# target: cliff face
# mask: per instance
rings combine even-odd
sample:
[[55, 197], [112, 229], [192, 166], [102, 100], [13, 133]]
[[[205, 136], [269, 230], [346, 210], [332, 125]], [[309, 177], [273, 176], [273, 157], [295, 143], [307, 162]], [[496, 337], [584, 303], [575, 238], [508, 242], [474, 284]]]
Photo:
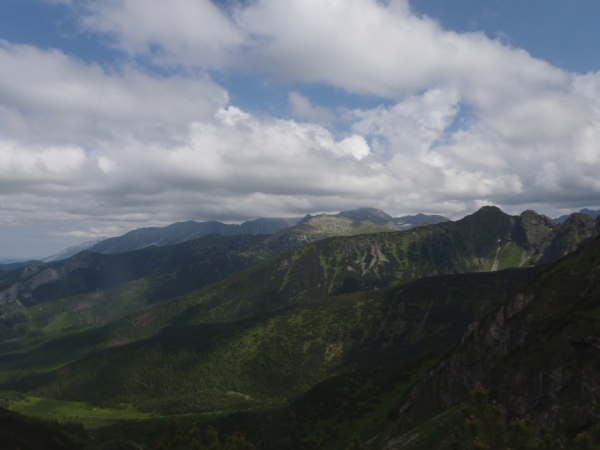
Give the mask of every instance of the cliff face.
[[591, 240], [599, 234], [596, 228], [596, 221], [591, 216], [581, 213], [576, 213], [571, 215], [557, 231], [553, 237], [548, 249], [540, 260], [541, 264], [549, 263], [553, 262], [570, 253], [583, 244]]
[[[520, 416], [529, 414], [539, 423], [543, 423], [557, 430], [575, 429], [586, 424], [591, 419], [597, 421], [600, 416], [600, 238], [597, 238], [539, 275], [528, 288], [515, 296], [497, 311], [479, 322], [472, 323], [456, 349], [432, 371], [409, 391], [398, 411], [394, 425], [402, 430], [417, 422], [467, 399], [470, 392], [479, 381], [506, 405], [510, 415]], [[600, 229], [600, 218], [593, 230], [596, 235]]]

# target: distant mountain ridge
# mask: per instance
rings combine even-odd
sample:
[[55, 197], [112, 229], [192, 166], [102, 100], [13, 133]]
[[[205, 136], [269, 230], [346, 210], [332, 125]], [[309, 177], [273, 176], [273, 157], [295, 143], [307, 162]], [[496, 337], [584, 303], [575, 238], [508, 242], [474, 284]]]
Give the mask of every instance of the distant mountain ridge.
[[417, 226], [425, 224], [430, 224], [432, 225], [446, 222], [450, 222], [451, 220], [443, 216], [439, 215], [429, 215], [418, 213], [419, 214], [405, 216], [394, 218], [394, 222], [400, 229], [405, 230], [410, 229]]
[[378, 224], [368, 220], [363, 221], [338, 214], [322, 214], [314, 216], [308, 215], [304, 218], [296, 225], [283, 230], [267, 239], [265, 245], [270, 248], [276, 248], [280, 251], [289, 250], [303, 246], [312, 242], [332, 237], [341, 236], [353, 236], [363, 234], [398, 231], [397, 227], [392, 223], [388, 221], [388, 226]]
[[[147, 251], [122, 252], [122, 257], [105, 259], [94, 252], [81, 253], [63, 261], [34, 264], [10, 271], [0, 271], [0, 304], [17, 300], [25, 306], [112, 287], [154, 274], [174, 273], [167, 285], [179, 295], [201, 288], [244, 270], [266, 259], [298, 249], [297, 256], [284, 256], [278, 265], [291, 265], [283, 286], [277, 286], [278, 296], [308, 295], [322, 297], [334, 294], [385, 287], [399, 281], [407, 281], [424, 276], [448, 273], [498, 270], [505, 268], [547, 264], [557, 260], [597, 234], [595, 221], [588, 215], [575, 212], [562, 226], [533, 211], [526, 211], [519, 216], [509, 216], [496, 207], [483, 207], [479, 211], [456, 222], [447, 222], [406, 231], [396, 231], [369, 221], [361, 222], [341, 215], [322, 215], [311, 217], [272, 236], [254, 235], [256, 239], [230, 239], [236, 236], [210, 235], [190, 242], [190, 246], [146, 246]], [[300, 266], [309, 271], [304, 275], [299, 271], [297, 285], [288, 281]], [[304, 246], [327, 238], [336, 238], [311, 247]], [[264, 281], [261, 274], [255, 282], [257, 288]], [[312, 280], [310, 286], [304, 286], [307, 280]], [[269, 271], [267, 280], [274, 277]]]
[[[579, 213], [587, 214], [588, 215], [595, 219], [596, 218], [600, 215], [600, 210], [591, 210], [586, 208], [579, 210]], [[551, 219], [555, 222], [559, 223], [563, 223], [567, 220], [570, 215], [564, 215], [557, 218]]]
[[35, 260], [27, 260], [29, 261], [24, 261], [8, 263], [1, 263], [0, 266], [0, 270], [4, 271], [8, 271], [28, 266], [29, 265], [38, 263], [41, 261]]
[[436, 224], [445, 222], [449, 222], [452, 220], [440, 215], [428, 215], [420, 213], [413, 215], [408, 215], [394, 218], [380, 209], [365, 207], [349, 211], [341, 211], [339, 215], [361, 221], [369, 221], [378, 225], [393, 229], [404, 230], [410, 229], [423, 224]]
[[[43, 262], [37, 261], [27, 265], [22, 263], [8, 266], [6, 271], [0, 272], [0, 305], [12, 302], [16, 305], [30, 306], [38, 303], [113, 287], [149, 276], [154, 285], [161, 276], [168, 277], [161, 288], [153, 287], [165, 293], [157, 297], [157, 292], [145, 296], [150, 302], [186, 293], [223, 279], [247, 268], [263, 260], [314, 241], [332, 236], [366, 234], [393, 230], [368, 222], [361, 222], [337, 215], [321, 215], [305, 218], [297, 225], [289, 226], [299, 219], [258, 219], [239, 225], [226, 225], [216, 221], [199, 223], [191, 221], [176, 223], [163, 228], [144, 228], [132, 231], [120, 237], [107, 239], [90, 246], [90, 242], [69, 248]], [[244, 236], [257, 238], [243, 240]], [[82, 253], [87, 246], [89, 252]], [[280, 228], [279, 233], [271, 234]]]
[[107, 255], [88, 251], [83, 251], [65, 260], [46, 263], [39, 262], [0, 273], [0, 306], [7, 303], [28, 307], [37, 304], [86, 293], [109, 289], [151, 275], [152, 292], [145, 293], [144, 299], [149, 303], [196, 290], [232, 275], [258, 262], [262, 259], [256, 252], [256, 247], [267, 238], [263, 235], [248, 235], [226, 236], [212, 234], [201, 238], [170, 246], [158, 247], [152, 246], [130, 252]]
[[173, 245], [198, 238], [207, 235], [217, 233], [225, 236], [242, 235], [255, 235], [259, 234], [270, 235], [296, 224], [301, 218], [260, 218], [239, 224], [225, 224], [217, 221], [199, 222], [192, 221], [178, 222], [165, 227], [156, 227], [142, 228], [131, 231], [122, 236], [110, 238], [100, 242], [90, 248], [91, 252], [108, 254], [121, 253], [141, 249], [152, 245], [161, 246]]
[[[395, 218], [376, 208], [365, 207], [333, 214], [307, 215], [303, 218], [260, 218], [239, 224], [226, 224], [217, 221], [199, 222], [191, 221], [179, 222], [163, 227], [151, 227], [132, 230], [124, 235], [103, 240], [87, 248], [96, 253], [111, 254], [137, 250], [152, 245], [161, 246], [172, 245], [215, 233], [227, 236], [249, 234], [275, 235], [286, 232], [272, 240], [280, 244], [287, 240], [287, 248], [293, 248], [316, 240], [334, 236], [363, 234], [376, 232], [406, 230], [425, 223], [435, 224], [451, 220], [441, 216], [420, 214]], [[74, 248], [64, 250], [65, 255]]]
[[379, 209], [367, 207], [365, 207], [347, 211], [342, 211], [337, 215], [344, 217], [363, 222], [370, 222], [383, 227], [393, 229], [397, 229], [397, 228], [394, 222], [394, 218], [383, 211]]
[[88, 241], [80, 244], [69, 247], [57, 253], [45, 258], [40, 261], [42, 262], [47, 263], [66, 259], [80, 252], [88, 249], [92, 247], [105, 239], [106, 238], [97, 239]]

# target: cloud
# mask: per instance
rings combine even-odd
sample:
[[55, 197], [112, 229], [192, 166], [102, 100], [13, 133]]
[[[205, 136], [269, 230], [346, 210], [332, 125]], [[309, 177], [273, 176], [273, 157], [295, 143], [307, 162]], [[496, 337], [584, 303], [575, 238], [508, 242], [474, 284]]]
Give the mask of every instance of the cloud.
[[0, 40], [0, 131], [26, 142], [34, 141], [42, 144], [92, 141], [96, 139], [108, 139], [118, 135], [137, 133], [141, 135], [146, 134], [150, 139], [157, 138], [156, 130], [170, 128], [174, 135], [193, 120], [209, 120], [219, 108], [227, 104], [229, 99], [225, 91], [206, 77], [192, 78], [178, 76], [166, 77], [151, 76], [136, 68], [126, 66], [118, 70], [107, 70], [95, 64], [87, 64], [72, 58], [57, 50], [44, 51], [27, 45], [16, 45]]
[[297, 92], [289, 92], [288, 97], [289, 103], [292, 111], [292, 115], [301, 119], [308, 119], [320, 123], [327, 123], [331, 122], [335, 119], [335, 115], [331, 111], [324, 107], [312, 105], [309, 99]]
[[87, 2], [86, 14], [82, 18], [82, 23], [85, 28], [113, 36], [115, 45], [131, 55], [142, 54], [151, 55], [158, 64], [192, 64], [208, 68], [221, 68], [231, 60], [230, 54], [245, 44], [246, 36], [233, 22], [229, 17], [209, 0], [177, 0], [166, 2], [162, 0], [115, 0], [101, 1], [96, 0]]
[[379, 1], [375, 0], [323, 1], [313, 0], [261, 0], [221, 9], [209, 1], [175, 0], [166, 5], [160, 0], [113, 0], [90, 2], [82, 24], [89, 29], [106, 33], [113, 38], [115, 44], [133, 54], [152, 54], [160, 62], [205, 68], [238, 68], [272, 74], [294, 81], [326, 83], [354, 92], [395, 98], [450, 81], [469, 89], [472, 101], [484, 103], [493, 97], [514, 91], [515, 82], [527, 89], [557, 86], [566, 80], [567, 74], [543, 61], [532, 58], [526, 51], [509, 47], [480, 33], [457, 33], [442, 29], [438, 23], [426, 17], [415, 17], [406, 0]]
[[[262, 0], [218, 6], [207, 0], [110, 0], [84, 1], [83, 28], [99, 34], [130, 56], [126, 64], [110, 67], [84, 63], [57, 50], [42, 50], [29, 46], [0, 42], [0, 197], [2, 226], [53, 224], [63, 237], [87, 236], [190, 219], [242, 220], [262, 216], [294, 215], [372, 205], [392, 213], [435, 212], [457, 217], [489, 202], [516, 212], [529, 207], [549, 211], [597, 205], [600, 194], [600, 74], [571, 74], [481, 33], [457, 33], [442, 29], [437, 22], [413, 14], [407, 1], [348, 0], [344, 1]], [[261, 75], [285, 82], [292, 119], [286, 120], [231, 105], [227, 91], [210, 79], [210, 70]], [[341, 104], [326, 108], [297, 92], [310, 83], [381, 100], [382, 106], [355, 109]], [[141, 68], [135, 61], [153, 64], [163, 76]]]

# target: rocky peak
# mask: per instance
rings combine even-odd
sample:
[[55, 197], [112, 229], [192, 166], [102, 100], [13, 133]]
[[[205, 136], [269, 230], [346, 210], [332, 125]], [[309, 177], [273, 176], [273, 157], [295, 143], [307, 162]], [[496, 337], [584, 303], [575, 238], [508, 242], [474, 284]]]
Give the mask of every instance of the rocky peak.
[[485, 252], [491, 252], [496, 250], [499, 241], [504, 242], [510, 240], [514, 223], [517, 219], [511, 216], [494, 206], [484, 206], [476, 212], [461, 219], [454, 223], [468, 246], [473, 249], [481, 249]]
[[394, 229], [397, 228], [393, 222], [393, 218], [382, 210], [370, 207], [364, 207], [353, 210], [342, 211], [337, 215], [362, 222], [367, 221], [379, 225]]
[[596, 221], [590, 216], [584, 213], [573, 213], [568, 218], [563, 225], [559, 227], [553, 238], [551, 243], [544, 256], [539, 261], [541, 264], [553, 262], [574, 251], [580, 246], [593, 239], [596, 234]]
[[560, 226], [547, 217], [532, 210], [527, 210], [520, 215], [516, 221], [512, 235], [513, 240], [523, 247], [527, 251], [531, 252], [535, 255], [541, 253], [551, 242], [557, 228], [560, 228]]

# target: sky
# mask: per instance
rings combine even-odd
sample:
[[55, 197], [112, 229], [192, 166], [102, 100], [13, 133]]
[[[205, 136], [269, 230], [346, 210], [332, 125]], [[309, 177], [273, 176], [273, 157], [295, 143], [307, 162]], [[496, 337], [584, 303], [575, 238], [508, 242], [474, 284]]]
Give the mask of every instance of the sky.
[[44, 257], [84, 241], [122, 234], [132, 229], [189, 220], [238, 222], [259, 217], [287, 217], [373, 205], [395, 216], [422, 212], [458, 219], [485, 205], [495, 205], [514, 215], [529, 208], [554, 217], [586, 207], [600, 207], [600, 28], [600, 0], [577, 0], [237, 0], [2, 0], [0, 7], [0, 260]]

